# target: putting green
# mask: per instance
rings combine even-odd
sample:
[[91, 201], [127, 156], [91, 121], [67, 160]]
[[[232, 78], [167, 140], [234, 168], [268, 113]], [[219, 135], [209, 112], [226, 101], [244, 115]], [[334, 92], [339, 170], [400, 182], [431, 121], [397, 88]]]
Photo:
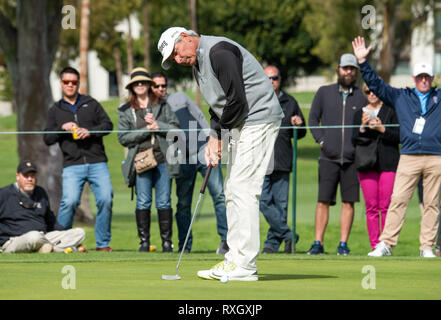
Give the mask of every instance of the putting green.
[[197, 270], [209, 268], [220, 260], [218, 255], [193, 253], [182, 260], [179, 274], [182, 279], [177, 281], [166, 281], [161, 279], [162, 274], [174, 275], [178, 254], [150, 254], [147, 258], [144, 254], [122, 252], [113, 254], [93, 253], [85, 254], [18, 255], [0, 256], [0, 295], [0, 299], [107, 299], [190, 300], [194, 299], [211, 300], [245, 300], [344, 299], [439, 299], [441, 291], [441, 281], [439, 281], [440, 259], [426, 260], [419, 258], [394, 257], [378, 258], [368, 258], [363, 256], [339, 257], [334, 256], [312, 257], [304, 255], [286, 255], [280, 254], [258, 258], [259, 282], [229, 282], [224, 284], [219, 281], [202, 280], [196, 277]]

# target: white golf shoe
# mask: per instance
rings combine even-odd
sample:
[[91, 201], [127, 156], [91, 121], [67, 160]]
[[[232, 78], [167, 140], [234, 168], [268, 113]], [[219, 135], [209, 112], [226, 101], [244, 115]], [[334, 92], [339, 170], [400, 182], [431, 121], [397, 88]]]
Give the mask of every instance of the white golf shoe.
[[391, 249], [387, 247], [387, 245], [383, 242], [381, 240], [381, 242], [377, 244], [375, 248], [372, 252], [368, 253], [368, 256], [375, 257], [387, 256], [391, 256], [392, 254], [392, 253]]
[[434, 254], [432, 249], [424, 249], [426, 250], [421, 250], [420, 252], [420, 256], [424, 258], [436, 258], [436, 255]]
[[233, 263], [225, 261], [223, 261], [208, 270], [201, 270], [197, 272], [198, 277], [205, 279], [212, 280], [221, 280], [221, 278], [225, 278], [229, 281], [257, 281], [258, 277], [257, 270], [253, 270], [245, 269]]

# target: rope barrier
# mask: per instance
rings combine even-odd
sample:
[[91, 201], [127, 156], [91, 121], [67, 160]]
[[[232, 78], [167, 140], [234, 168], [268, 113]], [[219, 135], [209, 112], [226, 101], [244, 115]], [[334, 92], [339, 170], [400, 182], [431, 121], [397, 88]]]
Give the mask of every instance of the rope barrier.
[[[343, 126], [339, 125], [333, 126], [296, 126], [280, 127], [280, 129], [327, 129], [356, 128], [360, 128], [360, 125], [347, 125]], [[17, 135], [22, 134], [72, 134], [72, 131], [0, 131], [0, 134], [13, 134]], [[89, 130], [89, 133], [93, 134], [108, 133], [122, 133], [145, 132], [147, 129], [135, 129], [133, 130]], [[206, 130], [208, 129], [171, 129], [169, 130], [148, 130], [153, 133], [170, 132], [190, 132]], [[381, 125], [377, 125], [367, 126], [365, 127], [399, 127], [399, 124], [385, 124]]]

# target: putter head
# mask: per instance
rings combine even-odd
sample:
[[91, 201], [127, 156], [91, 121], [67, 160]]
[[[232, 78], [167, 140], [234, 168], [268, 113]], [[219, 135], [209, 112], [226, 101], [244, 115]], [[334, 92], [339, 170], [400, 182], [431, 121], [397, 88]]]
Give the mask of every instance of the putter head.
[[175, 275], [162, 275], [162, 279], [165, 280], [179, 280], [182, 278], [177, 274]]

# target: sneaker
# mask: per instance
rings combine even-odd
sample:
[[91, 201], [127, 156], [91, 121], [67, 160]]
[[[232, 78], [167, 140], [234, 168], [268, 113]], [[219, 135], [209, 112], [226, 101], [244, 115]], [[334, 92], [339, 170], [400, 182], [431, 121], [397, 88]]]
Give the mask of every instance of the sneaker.
[[340, 243], [337, 249], [337, 255], [341, 255], [345, 256], [349, 255], [350, 251], [349, 247], [348, 247], [345, 242], [344, 244], [340, 242]]
[[292, 252], [292, 240], [290, 239], [286, 240], [285, 239], [285, 243], [284, 252], [286, 254], [291, 254]]
[[311, 247], [307, 253], [309, 255], [320, 255], [324, 254], [324, 247], [325, 246], [321, 245], [319, 241], [315, 241], [313, 245]]
[[[187, 248], [185, 248], [184, 251], [185, 254], [189, 254], [191, 251], [191, 249]], [[182, 252], [182, 248], [178, 250], [178, 253], [181, 253]]]
[[214, 280], [219, 280], [223, 277], [227, 277], [228, 281], [257, 281], [258, 277], [257, 270], [253, 270], [245, 269], [236, 265], [233, 263], [222, 261], [209, 270], [202, 270], [197, 273], [198, 277], [205, 279]]
[[47, 254], [47, 253], [51, 253], [53, 250], [53, 245], [49, 243], [44, 243], [40, 248], [38, 251], [38, 253]]
[[424, 258], [435, 258], [436, 256], [433, 252], [433, 250], [431, 249], [427, 249], [425, 250], [421, 250], [420, 252], [420, 256]]
[[226, 240], [221, 240], [219, 247], [216, 252], [216, 254], [226, 254], [229, 250], [229, 248]]
[[387, 247], [387, 245], [383, 242], [382, 241], [378, 243], [375, 248], [372, 252], [368, 253], [368, 256], [375, 257], [387, 256], [391, 256], [392, 254], [392, 253], [391, 249]]
[[264, 247], [262, 251], [262, 254], [274, 254], [275, 252], [274, 250], [268, 247]]

